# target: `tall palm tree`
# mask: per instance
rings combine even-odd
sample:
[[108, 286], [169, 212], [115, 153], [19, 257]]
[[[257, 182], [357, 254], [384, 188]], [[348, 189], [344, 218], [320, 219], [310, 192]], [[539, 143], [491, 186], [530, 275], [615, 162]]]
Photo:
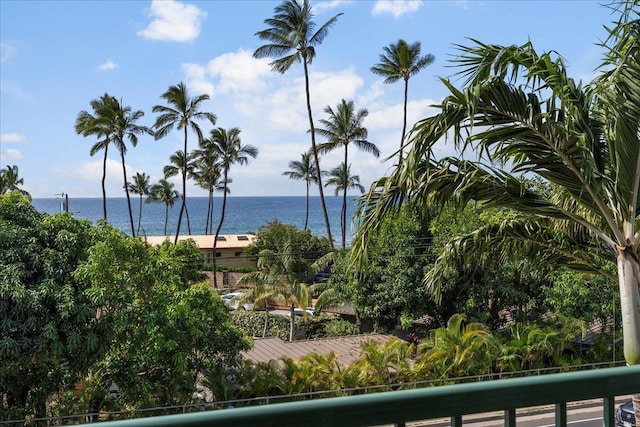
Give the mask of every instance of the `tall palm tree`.
[[[625, 360], [631, 365], [640, 364], [640, 234], [640, 93], [640, 26], [638, 1], [619, 3], [620, 19], [608, 29], [609, 37], [602, 45], [606, 50], [600, 74], [586, 86], [567, 76], [565, 62], [554, 52], [537, 53], [531, 43], [508, 46], [487, 45], [476, 41], [469, 47], [461, 46], [457, 63], [466, 79], [465, 87], [458, 89], [449, 80], [442, 80], [450, 92], [439, 107], [440, 112], [417, 123], [412, 132], [411, 148], [406, 161], [390, 177], [382, 178], [371, 189], [358, 211], [363, 223], [358, 242], [366, 242], [366, 235], [374, 231], [382, 216], [404, 202], [421, 204], [453, 200], [463, 204], [472, 200], [480, 206], [508, 206], [521, 214], [497, 226], [486, 226], [455, 240], [444, 250], [425, 280], [436, 297], [440, 295], [438, 283], [454, 260], [477, 268], [479, 259], [490, 250], [503, 250], [502, 256], [514, 257], [519, 254], [534, 257], [541, 263], [601, 274], [619, 283]], [[477, 148], [494, 165], [503, 165], [502, 170], [482, 162], [447, 158], [437, 160], [432, 158], [434, 144], [449, 136], [459, 150]], [[523, 186], [517, 174], [538, 175], [552, 185], [553, 193], [549, 197]], [[364, 261], [364, 243], [354, 251], [355, 262]], [[610, 268], [600, 269], [602, 259], [610, 261]], [[639, 394], [634, 396], [635, 408], [640, 408]]]
[[114, 130], [113, 121], [114, 123], [118, 102], [116, 98], [106, 93], [103, 96], [90, 102], [93, 114], [85, 110], [81, 111], [76, 118], [75, 127], [76, 133], [86, 137], [92, 135], [96, 136], [98, 140], [90, 149], [91, 157], [101, 150], [104, 150], [102, 177], [101, 183], [103, 203], [103, 216], [106, 221], [107, 219], [106, 188], [106, 168], [109, 144], [113, 138]]
[[342, 226], [341, 230], [342, 234], [342, 248], [345, 249], [346, 229], [346, 198], [348, 186], [347, 179], [350, 177], [347, 171], [348, 159], [348, 148], [351, 143], [361, 150], [373, 154], [376, 158], [380, 156], [380, 152], [376, 145], [366, 140], [368, 133], [367, 129], [363, 126], [363, 122], [368, 114], [368, 110], [362, 109], [356, 111], [353, 101], [346, 102], [343, 98], [334, 111], [329, 105], [323, 110], [330, 116], [326, 119], [321, 119], [320, 122], [325, 127], [316, 129], [316, 132], [327, 139], [327, 141], [318, 145], [317, 149], [319, 154], [325, 154], [339, 148], [344, 147], [344, 157], [342, 165], [344, 169], [342, 176], [345, 181], [342, 184], [343, 193], [342, 214]]
[[160, 179], [159, 182], [151, 186], [147, 202], [156, 202], [165, 204], [165, 212], [164, 235], [167, 236], [168, 215], [169, 209], [173, 207], [176, 201], [180, 196], [177, 190], [174, 189], [174, 184], [164, 179]]
[[389, 46], [383, 47], [384, 53], [380, 55], [380, 62], [371, 68], [372, 72], [385, 78], [384, 83], [393, 83], [401, 79], [405, 80], [404, 81], [403, 125], [399, 153], [399, 164], [402, 164], [403, 153], [403, 149], [405, 141], [407, 121], [408, 85], [410, 77], [416, 74], [424, 68], [433, 63], [435, 59], [434, 55], [428, 54], [421, 57], [421, 46], [420, 42], [415, 42], [409, 45], [404, 39], [399, 39], [397, 43], [391, 43]]
[[[166, 179], [177, 175], [180, 173], [186, 173], [186, 178], [195, 178], [194, 172], [195, 170], [195, 153], [193, 152], [189, 153], [185, 159], [184, 151], [178, 150], [170, 156], [170, 164], [163, 167], [163, 172]], [[185, 203], [184, 208], [187, 221], [188, 235], [191, 235], [191, 229], [188, 208]], [[180, 195], [184, 199], [184, 193]]]
[[265, 249], [260, 252], [258, 259], [258, 270], [245, 275], [238, 281], [238, 285], [246, 285], [250, 284], [257, 285], [253, 293], [264, 299], [268, 298], [287, 305], [290, 310], [290, 323], [289, 340], [293, 342], [295, 316], [294, 312], [295, 308], [302, 308], [303, 315], [306, 319], [306, 308], [311, 301], [308, 287], [303, 281], [303, 273], [296, 270], [300, 263], [300, 253], [296, 251], [291, 238], [288, 238], [282, 242], [277, 243], [277, 250]]
[[341, 211], [342, 249], [344, 249], [346, 245], [346, 213], [347, 211], [346, 196], [348, 189], [357, 189], [362, 195], [366, 189], [360, 183], [360, 177], [357, 175], [351, 175], [350, 170], [351, 165], [346, 166], [343, 162], [342, 164], [332, 169], [329, 173], [329, 178], [326, 183], [326, 186], [335, 186], [335, 196], [338, 196], [342, 191], [343, 195], [343, 201]]
[[19, 177], [19, 171], [17, 165], [7, 165], [5, 169], [0, 169], [0, 195], [12, 191], [17, 191], [31, 199], [31, 195], [26, 191], [19, 187], [24, 185], [24, 179]]
[[144, 112], [140, 110], [133, 111], [130, 106], [124, 106], [116, 100], [113, 105], [115, 117], [112, 124], [113, 130], [112, 142], [116, 147], [120, 154], [123, 173], [124, 188], [126, 193], [127, 203], [132, 235], [135, 237], [135, 229], [130, 198], [126, 171], [125, 156], [127, 151], [126, 140], [128, 140], [134, 148], [137, 144], [139, 134], [151, 134], [152, 132], [150, 128], [136, 124], [139, 119], [144, 116]]
[[288, 166], [291, 169], [281, 174], [287, 176], [291, 179], [296, 180], [304, 180], [306, 185], [306, 205], [304, 229], [306, 231], [308, 227], [309, 209], [309, 192], [311, 183], [317, 183], [317, 177], [316, 168], [312, 161], [310, 152], [301, 153], [301, 161], [290, 161]]
[[150, 177], [145, 174], [147, 173], [141, 173], [137, 172], [133, 177], [133, 181], [128, 183], [128, 187], [130, 192], [134, 193], [139, 195], [139, 213], [137, 230], [137, 234], [139, 235], [141, 226], [142, 210], [143, 200], [143, 196], [148, 195], [150, 191]]
[[205, 223], [205, 235], [213, 234], [213, 201], [214, 191], [224, 191], [224, 184], [222, 181], [222, 172], [218, 157], [212, 147], [209, 139], [202, 139], [199, 142], [201, 148], [194, 151], [195, 167], [193, 171], [193, 175], [198, 186], [208, 191], [208, 201], [206, 218]]
[[223, 202], [221, 212], [221, 217], [215, 235], [213, 247], [214, 285], [217, 288], [216, 261], [215, 253], [216, 255], [218, 237], [224, 221], [225, 215], [229, 178], [229, 171], [232, 165], [237, 164], [244, 165], [248, 164], [250, 158], [256, 158], [258, 154], [258, 149], [251, 145], [243, 145], [239, 136], [241, 132], [239, 128], [232, 128], [228, 130], [219, 127], [212, 130], [210, 134], [210, 142], [212, 150], [219, 159], [221, 169], [223, 176]]
[[[316, 26], [309, 1], [286, 0], [274, 9], [275, 16], [264, 21], [270, 27], [256, 33], [259, 38], [269, 43], [258, 48], [252, 55], [256, 58], [277, 57], [271, 64], [272, 70], [283, 74], [296, 62], [302, 62], [305, 76], [305, 91], [311, 141], [311, 148], [314, 158], [316, 170], [321, 170], [315, 139], [315, 132], [310, 98], [308, 66], [316, 55], [315, 45], [320, 45], [328, 33], [330, 27], [334, 25], [341, 13], [334, 16], [327, 21], [314, 33]], [[333, 246], [330, 224], [324, 197], [322, 179], [318, 176], [318, 188], [329, 242]]]
[[[152, 110], [155, 113], [159, 113], [154, 125], [156, 139], [164, 138], [175, 126], [178, 130], [183, 130], [184, 134], [184, 145], [183, 152], [188, 153], [188, 130], [189, 128], [197, 135], [198, 140], [202, 139], [203, 133], [197, 121], [202, 120], [207, 120], [214, 126], [217, 118], [214, 114], [208, 112], [200, 111], [204, 102], [209, 99], [209, 95], [203, 94], [193, 97], [191, 97], [184, 82], [180, 82], [179, 84], [171, 86], [161, 97], [167, 102], [167, 106], [159, 105], [155, 105]], [[187, 172], [185, 163], [182, 172], [182, 205], [180, 210], [174, 243], [177, 243], [183, 214], [186, 208], [186, 192]]]

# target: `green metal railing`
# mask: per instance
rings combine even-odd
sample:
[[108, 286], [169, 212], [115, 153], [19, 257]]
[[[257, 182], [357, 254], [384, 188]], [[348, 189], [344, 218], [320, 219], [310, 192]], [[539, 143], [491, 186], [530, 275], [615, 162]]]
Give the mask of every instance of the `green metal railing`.
[[436, 387], [286, 403], [176, 415], [172, 415], [99, 423], [104, 427], [215, 426], [280, 426], [313, 426], [349, 427], [391, 424], [403, 426], [406, 422], [451, 417], [452, 427], [462, 426], [462, 415], [504, 411], [504, 426], [516, 426], [516, 409], [544, 405], [556, 404], [556, 426], [566, 426], [567, 420], [566, 410], [568, 402], [602, 398], [604, 405], [604, 426], [615, 427], [615, 396], [640, 393], [640, 365], [531, 377], [507, 379]]

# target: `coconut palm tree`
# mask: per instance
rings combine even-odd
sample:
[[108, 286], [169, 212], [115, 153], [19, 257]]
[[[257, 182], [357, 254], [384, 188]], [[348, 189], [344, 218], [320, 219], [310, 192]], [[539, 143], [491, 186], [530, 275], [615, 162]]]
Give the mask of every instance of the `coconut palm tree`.
[[309, 192], [311, 184], [317, 182], [317, 175], [315, 166], [312, 160], [310, 152], [301, 153], [301, 160], [297, 161], [290, 161], [288, 166], [291, 169], [281, 174], [287, 176], [291, 179], [296, 180], [304, 180], [306, 185], [306, 204], [305, 217], [304, 230], [308, 230], [309, 206]]
[[156, 202], [165, 204], [165, 212], [164, 235], [167, 236], [168, 213], [170, 208], [174, 206], [175, 202], [180, 196], [177, 190], [174, 189], [174, 184], [164, 179], [160, 179], [159, 182], [151, 186], [147, 202]]
[[348, 147], [352, 145], [365, 152], [373, 154], [378, 159], [380, 152], [376, 145], [366, 140], [368, 133], [367, 129], [362, 125], [364, 120], [368, 114], [368, 110], [362, 109], [356, 111], [353, 101], [346, 102], [343, 98], [334, 111], [329, 105], [324, 110], [330, 117], [319, 121], [325, 128], [317, 128], [316, 132], [327, 139], [327, 141], [318, 145], [317, 149], [319, 154], [325, 154], [339, 148], [344, 148], [344, 156], [342, 165], [345, 169], [342, 174], [344, 181], [342, 185], [343, 193], [342, 216], [342, 248], [345, 249], [346, 229], [346, 197], [349, 186], [347, 182], [349, 175], [346, 169], [348, 164]]
[[216, 251], [218, 238], [224, 221], [226, 206], [229, 181], [229, 171], [232, 165], [237, 164], [244, 165], [248, 164], [250, 158], [256, 158], [258, 154], [258, 149], [251, 145], [243, 145], [239, 136], [241, 132], [239, 128], [232, 128], [228, 130], [219, 127], [212, 130], [210, 134], [210, 141], [206, 144], [211, 144], [211, 148], [217, 158], [218, 156], [223, 176], [223, 198], [220, 221], [216, 230], [213, 247], [214, 281], [214, 287], [217, 287], [216, 262]]
[[404, 80], [403, 126], [400, 144], [399, 157], [399, 164], [402, 164], [403, 150], [406, 135], [407, 119], [408, 85], [410, 77], [416, 74], [424, 68], [433, 63], [435, 59], [434, 55], [428, 54], [421, 57], [421, 46], [420, 42], [415, 42], [409, 45], [404, 39], [399, 39], [397, 43], [391, 43], [389, 46], [383, 47], [384, 53], [380, 55], [380, 62], [372, 67], [371, 70], [374, 74], [384, 77], [384, 83], [393, 83], [401, 79]]
[[[600, 74], [586, 86], [569, 77], [563, 59], [553, 52], [537, 53], [530, 42], [517, 46], [496, 46], [474, 41], [472, 46], [459, 46], [460, 54], [456, 62], [466, 80], [464, 88], [458, 89], [447, 79], [442, 80], [450, 93], [439, 106], [440, 113], [418, 122], [411, 132], [411, 146], [406, 161], [390, 175], [374, 184], [358, 210], [363, 225], [357, 242], [364, 242], [353, 252], [356, 262], [363, 261], [366, 236], [374, 231], [382, 216], [404, 202], [434, 205], [448, 199], [463, 204], [472, 200], [482, 207], [508, 206], [521, 214], [497, 226], [486, 226], [455, 240], [444, 250], [425, 280], [436, 297], [440, 296], [438, 284], [454, 260], [477, 268], [479, 259], [490, 250], [502, 250], [502, 256], [513, 257], [520, 255], [534, 257], [542, 264], [598, 273], [619, 283], [625, 360], [631, 365], [640, 364], [640, 234], [640, 90], [640, 26], [638, 1], [619, 3], [620, 18], [608, 31], [610, 36], [602, 45], [606, 50]], [[481, 162], [449, 158], [437, 160], [432, 157], [434, 144], [449, 137], [459, 150], [476, 148], [494, 165], [503, 165], [502, 169]], [[543, 196], [523, 185], [517, 174], [540, 176], [552, 185], [552, 196]], [[601, 260], [610, 261], [611, 269], [600, 269]], [[636, 408], [640, 408], [640, 395], [635, 395]]]
[[[166, 101], [168, 105], [155, 105], [152, 110], [155, 113], [159, 113], [154, 125], [156, 139], [164, 138], [175, 127], [179, 130], [183, 130], [184, 134], [184, 142], [183, 153], [188, 153], [188, 129], [190, 128], [197, 136], [199, 141], [203, 136], [202, 130], [197, 122], [201, 120], [207, 120], [214, 126], [216, 121], [216, 116], [209, 112], [200, 111], [204, 102], [209, 99], [209, 95], [203, 94], [193, 97], [191, 97], [184, 82], [180, 82], [179, 84], [171, 86], [161, 97]], [[182, 170], [182, 205], [180, 210], [174, 243], [176, 243], [180, 232], [181, 223], [183, 214], [186, 208], [186, 184], [188, 176], [185, 163]]]
[[0, 195], [12, 191], [17, 191], [26, 196], [31, 200], [31, 195], [26, 191], [20, 188], [20, 186], [24, 185], [24, 179], [19, 177], [19, 171], [17, 165], [7, 165], [5, 169], [0, 169]]
[[[269, 43], [260, 47], [252, 54], [256, 58], [277, 57], [271, 64], [272, 70], [284, 74], [296, 62], [302, 62], [304, 71], [306, 102], [311, 140], [311, 148], [314, 158], [316, 170], [321, 171], [315, 139], [315, 132], [310, 98], [308, 65], [312, 62], [316, 54], [316, 46], [321, 44], [328, 33], [330, 27], [334, 25], [341, 13], [334, 16], [327, 21], [315, 32], [316, 25], [309, 0], [286, 0], [274, 9], [275, 16], [264, 21], [270, 27], [256, 33], [259, 38]], [[317, 179], [320, 198], [329, 242], [333, 245], [329, 219], [324, 198], [322, 179], [319, 175]]]
[[133, 177], [133, 181], [128, 183], [129, 191], [135, 194], [139, 194], [139, 214], [137, 230], [137, 234], [139, 235], [141, 226], [142, 210], [143, 200], [143, 196], [148, 195], [151, 187], [149, 182], [150, 178], [146, 173], [141, 173], [137, 172]]
[[127, 139], [134, 148], [137, 144], [139, 134], [152, 134], [151, 129], [145, 126], [141, 126], [136, 123], [145, 113], [141, 110], [137, 110], [133, 111], [130, 106], [124, 106], [116, 100], [113, 105], [115, 117], [112, 123], [113, 131], [111, 142], [115, 145], [120, 154], [123, 173], [123, 185], [125, 190], [132, 235], [135, 237], [135, 230], [126, 171], [125, 157], [127, 150], [126, 141]]
[[[163, 167], [163, 171], [165, 178], [170, 178], [186, 171], [187, 178], [195, 178], [194, 169], [195, 171], [195, 153], [192, 152], [187, 155], [185, 160], [184, 150], [178, 150], [170, 156], [170, 164]], [[187, 221], [188, 235], [191, 235], [190, 219], [189, 216], [188, 208], [185, 203], [184, 209]], [[180, 196], [184, 199], [184, 193]]]
[[113, 124], [118, 103], [117, 99], [106, 93], [103, 96], [90, 102], [93, 114], [85, 110], [81, 111], [76, 118], [75, 127], [76, 133], [86, 137], [91, 135], [95, 136], [99, 139], [90, 149], [91, 157], [101, 150], [104, 150], [102, 177], [101, 183], [103, 202], [103, 216], [106, 221], [107, 219], [106, 190], [106, 168], [109, 143], [110, 143], [114, 133], [114, 128]]
[[341, 211], [342, 249], [344, 249], [346, 245], [346, 213], [347, 209], [346, 198], [347, 191], [351, 189], [357, 189], [362, 195], [366, 189], [360, 183], [360, 177], [357, 175], [351, 175], [350, 169], [351, 165], [346, 166], [343, 162], [340, 165], [334, 168], [328, 173], [329, 177], [326, 183], [326, 186], [335, 186], [334, 196], [338, 196], [342, 191], [343, 195], [343, 201]]
[[[205, 234], [213, 234], [213, 201], [214, 191], [224, 191], [224, 184], [222, 181], [222, 171], [217, 154], [212, 147], [209, 139], [202, 139], [199, 142], [201, 148], [194, 151], [194, 155], [195, 167], [193, 171], [193, 175], [198, 186], [207, 190], [208, 194], [208, 198], [207, 213], [205, 223]], [[229, 178], [229, 182], [233, 181]]]
[[262, 250], [258, 257], [258, 270], [243, 275], [238, 282], [239, 285], [256, 285], [252, 293], [265, 300], [269, 299], [288, 306], [290, 310], [290, 323], [289, 340], [293, 342], [295, 316], [294, 312], [295, 308], [301, 308], [305, 319], [306, 315], [305, 309], [310, 303], [310, 296], [307, 284], [303, 282], [303, 272], [297, 271], [297, 266], [301, 265], [299, 252], [295, 250], [292, 239], [288, 238], [276, 244], [276, 250], [266, 249]]

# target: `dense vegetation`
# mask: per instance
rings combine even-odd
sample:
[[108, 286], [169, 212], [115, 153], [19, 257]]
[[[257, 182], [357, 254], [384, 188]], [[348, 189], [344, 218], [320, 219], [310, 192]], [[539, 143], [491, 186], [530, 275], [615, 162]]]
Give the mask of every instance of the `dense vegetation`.
[[[28, 200], [16, 192], [0, 196], [0, 311], [2, 335], [0, 341], [0, 420], [17, 419], [74, 413], [98, 412], [105, 409], [127, 409], [190, 402], [197, 387], [198, 378], [203, 375], [222, 381], [239, 363], [239, 353], [250, 345], [243, 333], [229, 323], [228, 313], [222, 301], [207, 283], [200, 282], [201, 254], [192, 243], [168, 244], [152, 248], [105, 223], [94, 226], [74, 219], [68, 214], [46, 215], [36, 212]], [[119, 399], [108, 399], [111, 385], [117, 385]]]

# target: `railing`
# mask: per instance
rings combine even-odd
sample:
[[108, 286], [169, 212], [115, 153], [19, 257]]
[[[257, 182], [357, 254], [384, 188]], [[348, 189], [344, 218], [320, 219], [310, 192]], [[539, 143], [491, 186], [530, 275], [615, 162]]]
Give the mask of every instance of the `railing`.
[[556, 426], [567, 426], [567, 402], [603, 398], [604, 408], [603, 418], [605, 427], [615, 427], [615, 396], [640, 393], [640, 366], [630, 366], [532, 377], [518, 378], [408, 390], [397, 391], [260, 406], [126, 420], [100, 423], [101, 427], [204, 426], [299, 426], [312, 427], [316, 426], [349, 427], [391, 424], [403, 426], [406, 422], [450, 417], [453, 427], [462, 426], [462, 415], [499, 411], [504, 411], [504, 425], [509, 427], [516, 426], [516, 409], [535, 406], [556, 404]]

